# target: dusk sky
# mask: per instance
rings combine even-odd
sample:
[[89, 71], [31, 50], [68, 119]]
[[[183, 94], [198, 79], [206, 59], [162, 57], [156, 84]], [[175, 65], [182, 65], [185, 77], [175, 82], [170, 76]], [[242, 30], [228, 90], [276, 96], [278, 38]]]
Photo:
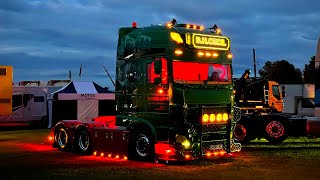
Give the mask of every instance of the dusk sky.
[[[116, 49], [118, 34], [118, 28], [128, 26], [135, 20], [139, 27], [169, 22], [174, 18], [180, 23], [192, 23], [211, 27], [216, 23], [222, 30], [223, 35], [229, 36], [231, 40], [231, 49], [234, 56], [233, 62], [234, 76], [238, 77], [248, 68], [253, 70], [253, 61], [252, 48], [256, 49], [257, 70], [261, 68], [266, 61], [287, 60], [302, 71], [305, 64], [309, 63], [310, 57], [315, 55], [317, 43], [320, 33], [320, 1], [312, 0], [223, 0], [219, 1], [207, 0], [95, 0], [0, 0], [0, 65], [11, 65], [14, 69], [14, 81], [33, 80], [69, 79], [69, 70], [71, 70], [73, 80], [91, 80], [103, 86], [114, 88], [101, 65], [105, 65], [114, 80], [115, 74]], [[82, 64], [82, 77], [79, 79], [79, 72], [80, 64]]]

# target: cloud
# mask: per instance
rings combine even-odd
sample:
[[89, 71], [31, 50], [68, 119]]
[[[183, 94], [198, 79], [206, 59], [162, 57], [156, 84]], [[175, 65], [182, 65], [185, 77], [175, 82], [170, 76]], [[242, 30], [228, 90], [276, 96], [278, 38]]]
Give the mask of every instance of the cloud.
[[10, 64], [14, 66], [15, 81], [19, 81], [25, 78], [32, 79], [40, 77], [54, 79], [67, 77], [70, 69], [78, 73], [80, 64], [83, 64], [83, 77], [100, 82], [104, 85], [112, 86], [102, 67], [103, 63], [114, 79], [115, 71], [116, 50], [118, 34], [118, 28], [130, 26], [133, 21], [137, 22], [139, 27], [168, 22], [173, 18], [177, 19], [178, 23], [195, 23], [210, 27], [215, 24], [222, 28], [223, 34], [230, 37], [232, 51], [234, 55], [234, 73], [242, 75], [244, 69], [253, 68], [252, 49], [256, 49], [256, 58], [258, 67], [262, 67], [267, 60], [275, 60], [286, 59], [297, 67], [302, 68], [315, 53], [320, 27], [320, 11], [316, 8], [320, 7], [320, 2], [314, 1], [284, 0], [280, 1], [274, 0], [264, 1], [240, 0], [232, 0], [217, 2], [206, 0], [178, 0], [174, 1], [164, 0], [159, 1], [153, 0], [120, 1], [116, 0], [72, 0], [68, 1], [60, 0], [12, 0], [8, 1], [0, 1], [0, 64]]

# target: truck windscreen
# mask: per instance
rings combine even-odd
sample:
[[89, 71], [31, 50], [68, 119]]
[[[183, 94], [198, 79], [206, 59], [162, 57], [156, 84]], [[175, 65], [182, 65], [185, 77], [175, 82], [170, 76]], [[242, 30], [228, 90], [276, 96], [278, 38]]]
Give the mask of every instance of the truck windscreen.
[[173, 76], [174, 82], [184, 84], [203, 84], [204, 82], [208, 84], [227, 84], [231, 83], [231, 76], [230, 65], [228, 64], [203, 63], [195, 62], [191, 62], [173, 61]]

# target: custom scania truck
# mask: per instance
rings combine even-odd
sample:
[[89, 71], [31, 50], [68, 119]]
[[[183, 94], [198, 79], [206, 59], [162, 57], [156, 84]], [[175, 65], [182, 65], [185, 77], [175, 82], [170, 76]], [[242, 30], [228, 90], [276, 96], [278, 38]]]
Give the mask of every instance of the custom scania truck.
[[91, 154], [123, 159], [150, 160], [181, 161], [192, 160], [204, 157], [226, 155], [232, 152], [240, 151], [242, 145], [234, 142], [232, 137], [236, 122], [240, 117], [240, 109], [234, 106], [234, 101], [232, 73], [232, 55], [230, 49], [230, 38], [221, 35], [220, 29], [216, 26], [206, 29], [202, 26], [191, 24], [178, 24], [174, 21], [161, 25], [154, 25], [138, 28], [136, 22], [130, 27], [120, 28], [117, 50], [115, 94], [115, 116], [108, 116], [96, 117], [90, 122], [85, 123], [78, 120], [61, 120], [52, 128], [53, 146], [62, 151], [72, 151], [84, 154]]

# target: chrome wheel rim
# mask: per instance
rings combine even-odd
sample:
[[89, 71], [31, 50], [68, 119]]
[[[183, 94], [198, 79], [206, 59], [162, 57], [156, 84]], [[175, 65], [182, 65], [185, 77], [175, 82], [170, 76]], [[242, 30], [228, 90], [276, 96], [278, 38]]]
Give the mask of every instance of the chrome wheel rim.
[[59, 131], [57, 140], [59, 147], [63, 148], [61, 149], [65, 148], [66, 144], [67, 146], [68, 137], [67, 133], [65, 129], [61, 128]]
[[84, 152], [88, 150], [90, 141], [89, 140], [89, 134], [85, 131], [81, 131], [79, 137], [78, 142], [80, 149]]
[[149, 155], [150, 147], [150, 142], [147, 136], [143, 134], [140, 134], [137, 139], [136, 142], [136, 151], [139, 156], [144, 157], [148, 156]]

